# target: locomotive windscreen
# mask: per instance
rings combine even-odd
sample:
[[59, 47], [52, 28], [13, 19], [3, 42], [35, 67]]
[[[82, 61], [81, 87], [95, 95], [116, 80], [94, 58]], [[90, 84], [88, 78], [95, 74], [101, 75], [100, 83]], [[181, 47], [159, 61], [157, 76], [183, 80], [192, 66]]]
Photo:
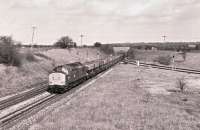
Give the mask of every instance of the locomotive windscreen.
[[66, 70], [68, 69], [63, 66], [59, 66], [53, 69], [55, 72], [62, 72], [66, 74], [67, 76], [69, 74], [68, 70]]

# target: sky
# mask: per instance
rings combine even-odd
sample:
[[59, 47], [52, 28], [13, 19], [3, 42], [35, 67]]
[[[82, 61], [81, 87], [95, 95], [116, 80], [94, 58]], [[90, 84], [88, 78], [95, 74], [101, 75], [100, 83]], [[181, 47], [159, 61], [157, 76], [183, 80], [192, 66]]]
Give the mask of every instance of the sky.
[[162, 36], [167, 35], [166, 41], [200, 41], [200, 0], [0, 0], [0, 35], [11, 35], [16, 40], [28, 44], [31, 42], [32, 32], [32, 26], [36, 27], [34, 39], [34, 42], [38, 44], [52, 44], [58, 40], [62, 36], [70, 36], [80, 46], [80, 35], [83, 34], [83, 44], [91, 45], [95, 42], [109, 43], [122, 42], [155, 42], [163, 41]]

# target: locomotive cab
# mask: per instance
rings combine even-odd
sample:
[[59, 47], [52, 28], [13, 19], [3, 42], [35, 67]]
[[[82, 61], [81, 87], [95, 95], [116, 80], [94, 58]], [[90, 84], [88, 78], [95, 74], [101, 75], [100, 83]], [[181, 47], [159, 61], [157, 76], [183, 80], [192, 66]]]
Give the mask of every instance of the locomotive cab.
[[48, 89], [50, 92], [57, 93], [62, 93], [69, 89], [72, 87], [75, 81], [80, 81], [80, 82], [84, 80], [85, 75], [87, 74], [87, 67], [86, 67], [82, 64], [79, 62], [74, 62], [76, 63], [72, 63], [58, 66], [54, 68], [52, 73], [49, 74], [49, 85]]

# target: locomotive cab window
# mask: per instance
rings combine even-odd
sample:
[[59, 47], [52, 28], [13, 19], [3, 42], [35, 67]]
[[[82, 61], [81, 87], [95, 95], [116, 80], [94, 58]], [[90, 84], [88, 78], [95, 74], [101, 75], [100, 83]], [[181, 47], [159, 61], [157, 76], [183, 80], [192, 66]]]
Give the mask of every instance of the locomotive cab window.
[[63, 67], [62, 68], [62, 72], [64, 72], [67, 76], [69, 74], [67, 69]]
[[69, 74], [68, 69], [62, 66], [59, 66], [55, 68], [54, 67], [53, 71], [58, 72], [62, 72], [66, 74], [67, 76]]

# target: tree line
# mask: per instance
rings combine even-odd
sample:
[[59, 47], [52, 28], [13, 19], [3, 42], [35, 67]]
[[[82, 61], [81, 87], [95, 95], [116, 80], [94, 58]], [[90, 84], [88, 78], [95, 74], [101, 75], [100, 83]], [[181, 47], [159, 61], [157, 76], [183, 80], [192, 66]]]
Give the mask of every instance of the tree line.
[[[22, 58], [24, 58], [29, 61], [35, 61], [35, 60], [33, 52], [29, 51], [25, 54], [21, 54], [19, 51], [19, 48], [24, 47], [31, 47], [35, 48], [46, 47], [69, 49], [67, 48], [76, 48], [77, 46], [76, 42], [75, 42], [68, 36], [63, 36], [56, 41], [53, 45], [24, 45], [20, 42], [15, 41], [11, 36], [0, 36], [0, 64], [3, 64], [15, 66], [21, 66], [22, 60]], [[110, 47], [106, 45], [103, 45], [99, 42], [95, 42], [91, 47], [95, 46], [94, 47], [100, 48], [100, 50], [108, 54], [113, 53], [113, 49]], [[83, 45], [83, 47], [87, 47], [89, 46]]]

